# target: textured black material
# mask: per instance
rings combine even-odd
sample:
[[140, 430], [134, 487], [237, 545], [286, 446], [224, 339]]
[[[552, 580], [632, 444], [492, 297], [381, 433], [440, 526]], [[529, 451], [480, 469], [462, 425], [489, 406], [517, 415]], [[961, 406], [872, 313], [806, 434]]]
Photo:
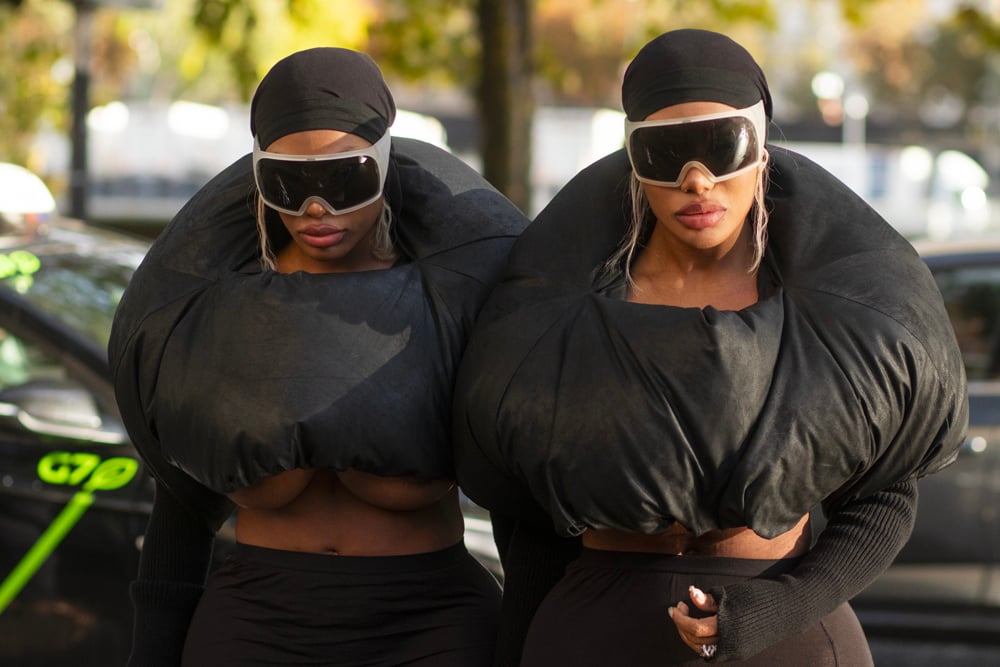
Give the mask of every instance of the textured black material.
[[393, 123], [396, 112], [395, 102], [377, 64], [366, 54], [343, 48], [318, 47], [297, 52], [278, 61], [261, 80], [251, 102], [250, 129], [262, 149], [267, 149], [271, 143], [288, 134], [310, 130], [337, 130], [357, 135], [374, 144]]
[[214, 534], [200, 521], [186, 510], [166, 491], [158, 488], [149, 521], [143, 538], [137, 579], [129, 586], [133, 609], [133, 635], [128, 667], [177, 666], [181, 661], [181, 653], [190, 620], [202, 592], [211, 557]]
[[487, 667], [491, 666], [501, 592], [496, 580], [460, 543], [434, 552], [397, 556], [338, 556], [238, 545], [232, 558], [214, 571], [191, 621], [183, 651], [183, 664], [195, 667], [220, 665], [294, 667]]
[[[812, 626], [838, 606], [866, 588], [889, 567], [912, 533], [917, 509], [917, 483], [907, 479], [872, 495], [832, 508], [826, 526], [807, 554], [790, 570], [775, 578], [753, 578], [739, 583], [708, 589], [718, 604], [719, 641], [716, 656], [707, 662], [732, 662], [747, 659], [775, 643]], [[580, 551], [578, 538], [560, 538], [550, 529], [493, 514], [494, 531], [506, 577], [494, 667], [518, 667], [528, 627], [539, 605]], [[687, 594], [670, 603], [682, 601], [691, 604]], [[617, 622], [617, 617], [608, 619], [609, 624]]]
[[494, 667], [515, 667], [519, 665], [525, 637], [535, 612], [549, 591], [562, 577], [568, 564], [579, 555], [581, 549], [580, 538], [560, 538], [549, 527], [516, 520], [497, 513], [491, 513], [491, 521], [495, 540], [504, 574], [504, 581], [500, 621], [494, 658]]
[[679, 29], [662, 34], [645, 45], [628, 66], [624, 76], [622, 88], [622, 106], [629, 120], [641, 121], [657, 110], [685, 102], [708, 101], [723, 103], [738, 109], [748, 107], [763, 100], [767, 119], [772, 118], [772, 100], [764, 73], [746, 49], [725, 35], [709, 31], [694, 29]]
[[[673, 555], [584, 549], [580, 557], [567, 568], [566, 575], [546, 598], [533, 619], [518, 667], [550, 667], [557, 664], [575, 667], [605, 667], [609, 665], [636, 667], [704, 667], [706, 661], [685, 644], [664, 611], [680, 600], [689, 600], [689, 586], [705, 589], [764, 580], [792, 564], [795, 560], [744, 559], [703, 555]], [[777, 623], [761, 624], [762, 631], [753, 637], [755, 645], [764, 647], [734, 663], [745, 667], [874, 667], [862, 627], [848, 605], [841, 602], [833, 613], [821, 615], [797, 632], [782, 633], [786, 629]], [[710, 662], [733, 662], [718, 654]]]
[[512, 516], [547, 516], [562, 535], [578, 534], [588, 527], [655, 533], [678, 521], [695, 533], [743, 525], [768, 538], [786, 531], [819, 503], [837, 504], [869, 495], [899, 481], [936, 471], [954, 460], [968, 424], [968, 401], [961, 357], [934, 279], [911, 245], [843, 184], [804, 157], [771, 146], [769, 245], [766, 260], [777, 285], [754, 305], [738, 312], [634, 304], [595, 291], [593, 275], [623, 235], [628, 163], [623, 150], [596, 162], [567, 185], [520, 238], [512, 252], [509, 272], [483, 310], [459, 373], [455, 414], [458, 481], [473, 501]]
[[515, 207], [461, 160], [424, 142], [394, 138], [392, 162], [399, 188], [389, 188], [397, 243], [409, 259], [387, 270], [337, 274], [281, 274], [257, 268], [258, 241], [251, 203], [253, 187], [249, 156], [239, 160], [206, 185], [182, 210], [159, 237], [127, 289], [116, 316], [109, 351], [119, 405], [129, 433], [154, 475], [191, 511], [203, 515], [209, 526], [217, 526], [232, 509], [223, 494], [282, 471], [299, 467], [351, 468], [386, 476], [409, 475], [424, 479], [453, 477], [449, 424], [454, 371], [476, 314], [504, 266], [511, 243], [528, 222]]

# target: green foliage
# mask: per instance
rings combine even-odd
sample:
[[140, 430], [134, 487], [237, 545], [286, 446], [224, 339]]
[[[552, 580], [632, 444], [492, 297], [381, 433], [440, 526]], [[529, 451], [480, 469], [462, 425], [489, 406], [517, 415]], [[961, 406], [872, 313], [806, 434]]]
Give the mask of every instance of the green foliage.
[[470, 86], [478, 76], [479, 37], [475, 13], [475, 0], [386, 0], [382, 3], [383, 15], [370, 26], [368, 50], [387, 72], [406, 80], [456, 83]]
[[864, 24], [866, 20], [868, 12], [874, 3], [870, 0], [840, 0], [841, 10], [841, 15], [848, 24], [854, 26], [860, 26]]
[[248, 97], [257, 81], [257, 54], [254, 48], [254, 41], [250, 38], [254, 33], [259, 23], [256, 3], [239, 0], [198, 0], [194, 6], [193, 24], [208, 44], [227, 53], [237, 87], [243, 97]]
[[969, 6], [964, 6], [957, 12], [953, 23], [956, 29], [974, 35], [983, 45], [988, 50], [994, 52], [1000, 52], [1000, 23], [991, 16], [976, 8]]
[[55, 127], [66, 127], [68, 122], [67, 106], [69, 97], [68, 79], [59, 79], [57, 63], [63, 62], [62, 72], [71, 73], [71, 64], [64, 60], [70, 46], [66, 29], [71, 23], [72, 13], [59, 3], [36, 0], [15, 8], [6, 5], [0, 6], [0, 26], [4, 47], [0, 52], [0, 69], [4, 74], [0, 79], [0, 161], [11, 161], [33, 168], [34, 157], [29, 153], [30, 142], [35, 131], [43, 124]]
[[724, 32], [747, 25], [769, 28], [774, 26], [776, 22], [775, 10], [771, 0], [709, 0], [695, 3], [682, 0], [649, 0], [637, 3], [643, 7], [644, 18], [641, 28], [627, 44], [627, 54], [630, 58], [646, 41], [667, 30], [685, 27], [710, 29]]
[[732, 23], [746, 21], [755, 22], [768, 27], [773, 27], [776, 19], [773, 6], [770, 0], [711, 0], [708, 4], [715, 15], [723, 22]]
[[[188, 99], [208, 103], [247, 101], [260, 77], [275, 60], [296, 49], [323, 44], [362, 48], [373, 55], [391, 79], [418, 82], [429, 89], [441, 84], [463, 86], [473, 97], [480, 75], [482, 29], [476, 16], [482, 0], [165, 0], [157, 10], [97, 9], [95, 20], [91, 98], [94, 105], [120, 98]], [[782, 54], [774, 64], [767, 63], [766, 32], [775, 25], [786, 3], [766, 0], [522, 0], [534, 15], [530, 60], [535, 69], [535, 92], [545, 104], [615, 105], [621, 67], [645, 41], [666, 29], [687, 26], [728, 31], [759, 55], [767, 70], [796, 92], [817, 65], [815, 56]], [[902, 116], [919, 108], [923, 96], [943, 89], [972, 105], [996, 103], [1000, 78], [994, 70], [1000, 48], [1000, 25], [992, 14], [961, 2], [953, 21], [943, 26], [924, 26], [918, 35], [884, 37], [893, 32], [878, 13], [880, 6], [910, 6], [900, 0], [839, 0], [840, 15], [848, 22], [848, 57], [858, 58], [858, 71], [870, 74], [869, 83], [884, 108], [895, 107]], [[73, 4], [68, 0], [24, 0], [18, 8], [0, 0], [0, 68], [0, 158], [30, 164], [29, 141], [42, 125], [68, 131], [73, 49]], [[797, 0], [819, 6], [821, 0]]]
[[536, 10], [536, 34], [535, 51], [538, 73], [543, 81], [542, 91], [549, 103], [616, 107], [622, 67], [648, 40], [667, 30], [683, 27], [696, 27], [726, 31], [735, 34], [742, 29], [760, 30], [776, 24], [775, 8], [770, 0], [708, 0], [696, 3], [683, 0], [590, 0], [586, 4], [567, 0], [540, 1]]
[[372, 11], [369, 3], [345, 0], [195, 0], [191, 21], [201, 38], [202, 44], [193, 48], [205, 57], [223, 54], [231, 72], [239, 99], [248, 100], [260, 78], [275, 61], [296, 50], [318, 46], [363, 47]]

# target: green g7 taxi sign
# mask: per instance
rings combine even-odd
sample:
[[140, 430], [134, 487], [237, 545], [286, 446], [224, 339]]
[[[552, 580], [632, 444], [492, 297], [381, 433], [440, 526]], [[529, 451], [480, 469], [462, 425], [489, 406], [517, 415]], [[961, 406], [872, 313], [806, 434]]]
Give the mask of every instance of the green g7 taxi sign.
[[136, 475], [139, 465], [137, 460], [129, 457], [114, 457], [103, 459], [98, 455], [87, 452], [56, 451], [48, 454], [39, 460], [37, 466], [38, 479], [48, 484], [75, 487], [80, 487], [64, 508], [15, 567], [0, 584], [0, 612], [1, 614], [42, 565], [94, 501], [94, 492], [118, 489], [128, 484]]

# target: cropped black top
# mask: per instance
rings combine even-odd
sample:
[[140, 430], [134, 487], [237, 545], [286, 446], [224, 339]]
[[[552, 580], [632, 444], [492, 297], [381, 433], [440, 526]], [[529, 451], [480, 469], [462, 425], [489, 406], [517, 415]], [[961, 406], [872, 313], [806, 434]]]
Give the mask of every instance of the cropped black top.
[[597, 287], [595, 276], [624, 233], [629, 165], [623, 150], [596, 162], [565, 187], [514, 245], [508, 273], [481, 313], [459, 372], [454, 413], [458, 483], [475, 502], [513, 516], [547, 516], [562, 535], [573, 535], [594, 527], [655, 534], [677, 521], [695, 533], [746, 525], [765, 538], [782, 534], [819, 503], [837, 504], [866, 496], [902, 480], [932, 472], [953, 461], [966, 431], [968, 404], [962, 360], [939, 292], [929, 271], [910, 244], [854, 193], [809, 159], [770, 146], [768, 282], [757, 303], [737, 312], [631, 303]]
[[461, 160], [421, 141], [394, 138], [387, 197], [393, 212], [395, 241], [407, 260], [385, 270], [335, 274], [279, 273], [259, 270], [250, 158], [242, 158], [217, 176], [184, 207], [157, 240], [135, 275], [117, 311], [109, 349], [118, 402], [130, 436], [160, 484], [166, 485], [183, 504], [216, 527], [232, 509], [223, 495], [284, 470], [313, 467], [350, 468], [381, 475], [446, 478], [454, 476], [449, 429], [453, 376], [475, 316], [504, 267], [512, 241], [528, 223], [522, 213]]

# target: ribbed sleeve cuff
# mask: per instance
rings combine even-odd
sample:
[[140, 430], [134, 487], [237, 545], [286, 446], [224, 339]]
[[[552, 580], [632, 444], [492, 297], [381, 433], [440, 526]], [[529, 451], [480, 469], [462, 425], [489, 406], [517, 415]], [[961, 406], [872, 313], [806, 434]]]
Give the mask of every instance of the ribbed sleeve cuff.
[[716, 655], [708, 662], [723, 662], [745, 660], [781, 640], [805, 630], [863, 590], [889, 567], [910, 536], [916, 513], [916, 481], [907, 481], [841, 507], [832, 515], [816, 543], [794, 569], [774, 579], [752, 579], [741, 583], [710, 590], [719, 605], [718, 621], [719, 641]]

